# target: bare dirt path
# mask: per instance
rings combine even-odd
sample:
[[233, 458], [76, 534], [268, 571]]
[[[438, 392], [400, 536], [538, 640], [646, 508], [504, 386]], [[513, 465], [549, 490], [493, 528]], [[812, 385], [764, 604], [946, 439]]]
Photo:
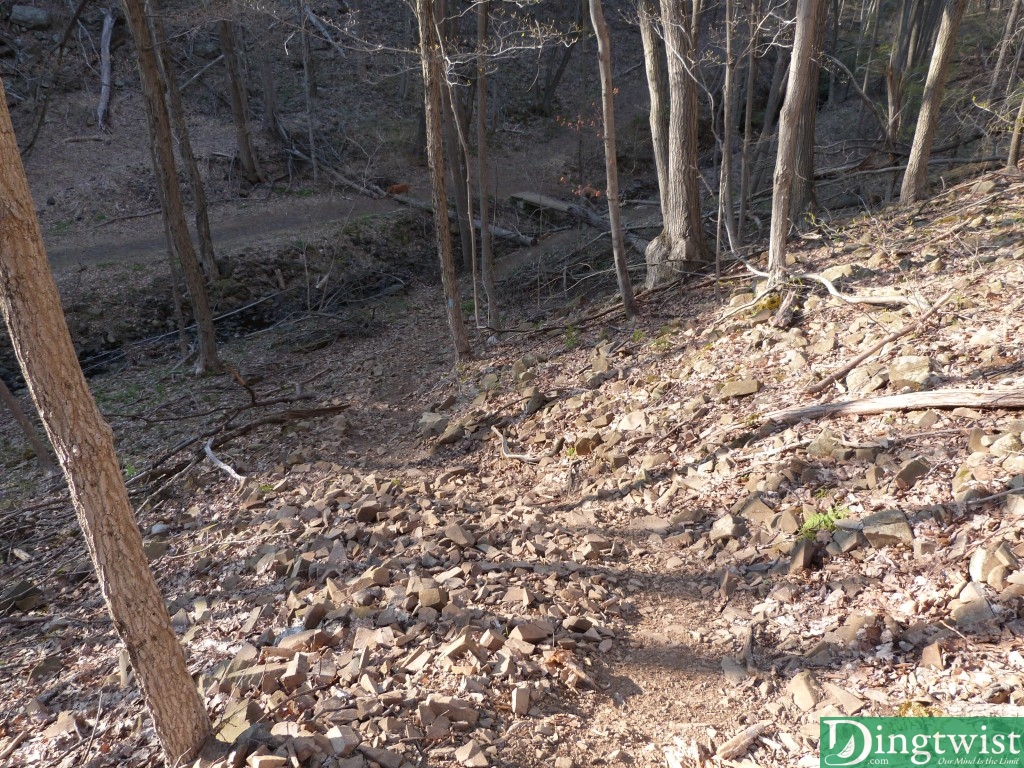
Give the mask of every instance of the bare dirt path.
[[[217, 205], [211, 208], [211, 225], [215, 246], [221, 252], [238, 249], [256, 243], [265, 244], [322, 235], [325, 228], [342, 224], [358, 217], [387, 215], [405, 209], [393, 200], [377, 200], [356, 195], [332, 194], [315, 198], [299, 197], [275, 198]], [[166, 246], [161, 219], [157, 213], [150, 217], [130, 219], [94, 228], [86, 232], [63, 235], [43, 232], [50, 260], [56, 266], [98, 262], [156, 258], [166, 256]]]

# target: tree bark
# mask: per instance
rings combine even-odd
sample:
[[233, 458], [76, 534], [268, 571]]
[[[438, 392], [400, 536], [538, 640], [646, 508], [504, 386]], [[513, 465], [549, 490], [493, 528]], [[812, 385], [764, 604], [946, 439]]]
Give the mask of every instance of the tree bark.
[[198, 357], [195, 370], [198, 375], [221, 368], [217, 354], [215, 333], [205, 280], [185, 220], [173, 149], [170, 121], [155, 43], [147, 18], [147, 12], [156, 13], [155, 0], [150, 0], [144, 8], [142, 0], [122, 0], [124, 9], [135, 43], [139, 60], [139, 73], [146, 106], [150, 136], [155, 158], [154, 167], [163, 213], [168, 222], [177, 254], [181, 262], [191, 298], [193, 313], [198, 329]]
[[769, 271], [773, 281], [780, 281], [785, 270], [786, 247], [790, 220], [790, 198], [792, 187], [800, 111], [806, 108], [806, 93], [809, 85], [814, 33], [818, 17], [822, 14], [826, 0], [798, 0], [795, 33], [785, 100], [780, 117], [778, 146], [773, 185], [772, 217], [770, 226]]
[[313, 184], [317, 184], [319, 176], [319, 165], [317, 157], [317, 145], [313, 119], [313, 107], [317, 88], [310, 41], [306, 29], [306, 8], [304, 0], [296, 0], [296, 7], [298, 15], [298, 23], [302, 52], [304, 89], [305, 93], [305, 113], [310, 162], [312, 166]]
[[216, 261], [208, 215], [208, 204], [202, 177], [191, 144], [181, 94], [174, 74], [173, 63], [168, 49], [161, 19], [158, 15], [153, 15], [151, 19], [154, 39], [158, 42], [160, 53], [160, 61], [162, 76], [167, 88], [166, 93], [175, 137], [182, 159], [186, 166], [193, 194], [195, 209], [195, 221], [200, 244], [200, 256], [203, 269], [207, 281], [217, 280], [220, 276]]
[[931, 148], [935, 138], [948, 69], [954, 48], [954, 44], [966, 6], [966, 0], [948, 0], [943, 12], [938, 35], [930, 64], [910, 155], [901, 190], [900, 201], [904, 204], [914, 203], [926, 196], [928, 191], [927, 169]]
[[[722, 100], [722, 155], [719, 178], [719, 196], [720, 222], [724, 225], [731, 247], [736, 247], [737, 243], [733, 203], [734, 201], [732, 178], [734, 120], [735, 106], [735, 85], [736, 69], [733, 51], [733, 41], [735, 30], [735, 15], [734, 0], [725, 0], [725, 73]], [[721, 264], [718, 258], [721, 252], [721, 235], [716, 248], [716, 272]]]
[[622, 227], [617, 173], [616, 134], [610, 40], [610, 36], [600, 0], [589, 0], [591, 20], [595, 33], [597, 44], [602, 96], [603, 131], [606, 172], [606, 193], [614, 261], [619, 290], [623, 301], [625, 319], [630, 320], [636, 312], [633, 290], [627, 267]]
[[757, 53], [759, 43], [760, 15], [760, 0], [754, 0], [748, 19], [748, 43], [745, 91], [745, 104], [744, 125], [741, 154], [741, 170], [739, 200], [739, 211], [737, 221], [737, 248], [743, 247], [746, 222], [746, 217], [750, 194], [751, 148], [753, 125], [752, 118], [757, 67], [759, 59]]
[[490, 221], [490, 202], [488, 197], [490, 185], [490, 173], [488, 153], [488, 133], [487, 124], [488, 104], [487, 55], [490, 0], [477, 0], [477, 78], [478, 104], [476, 125], [477, 129], [477, 156], [480, 220], [481, 268], [482, 281], [487, 304], [487, 324], [489, 329], [498, 330], [500, 326], [499, 303], [495, 284], [494, 269], [493, 242]]
[[417, 0], [417, 18], [419, 27], [421, 64], [422, 68], [427, 152], [430, 171], [436, 240], [440, 259], [446, 312], [458, 360], [470, 358], [470, 347], [460, 301], [448, 219], [442, 132], [442, 82], [440, 45], [434, 19], [433, 0]]
[[661, 14], [666, 48], [669, 91], [668, 177], [669, 185], [668, 204], [663, 213], [663, 230], [649, 245], [646, 252], [647, 272], [646, 288], [651, 289], [672, 279], [677, 271], [674, 264], [708, 260], [709, 254], [702, 225], [697, 166], [698, 123], [697, 85], [693, 78], [695, 39], [692, 17], [693, 8], [687, 9], [685, 0], [661, 0]]
[[218, 22], [218, 31], [220, 44], [228, 74], [229, 91], [241, 169], [244, 177], [251, 183], [258, 183], [262, 177], [258, 168], [249, 127], [249, 118], [246, 92], [237, 55], [233, 25], [230, 20], [223, 19]]
[[25, 379], [68, 483], [70, 494], [113, 624], [126, 647], [169, 765], [179, 765], [197, 755], [211, 735], [211, 723], [190, 675], [159, 590], [150, 571], [115, 451], [112, 431], [101, 416], [79, 366], [50, 269], [6, 105], [6, 96], [0, 83], [0, 305]]
[[669, 187], [667, 138], [669, 127], [669, 112], [667, 106], [667, 88], [664, 56], [661, 43], [656, 26], [657, 11], [654, 0], [639, 0], [638, 12], [650, 102], [649, 120], [652, 139], [653, 152], [658, 181], [660, 202], [662, 211], [668, 210], [666, 202]]
[[100, 94], [97, 109], [97, 126], [101, 131], [109, 129], [108, 116], [108, 110], [111, 92], [112, 66], [110, 50], [112, 35], [116, 20], [116, 16], [113, 9], [107, 7], [103, 12], [103, 24], [101, 34], [101, 41]]
[[281, 125], [270, 58], [265, 49], [265, 43], [258, 41], [257, 46], [258, 65], [263, 100], [264, 122], [266, 128], [272, 135], [281, 140], [287, 142], [288, 136]]
[[812, 43], [804, 102], [798, 113], [798, 135], [793, 170], [794, 174], [790, 203], [790, 219], [796, 222], [805, 211], [813, 210], [817, 207], [814, 184], [814, 163], [817, 104], [821, 69], [819, 63], [826, 28], [828, 4], [824, 4], [816, 15], [812, 35]]
[[1022, 96], [1014, 124], [1008, 153], [1007, 168], [1011, 170], [1017, 168], [1020, 151], [1022, 128], [1024, 125], [1024, 96]]

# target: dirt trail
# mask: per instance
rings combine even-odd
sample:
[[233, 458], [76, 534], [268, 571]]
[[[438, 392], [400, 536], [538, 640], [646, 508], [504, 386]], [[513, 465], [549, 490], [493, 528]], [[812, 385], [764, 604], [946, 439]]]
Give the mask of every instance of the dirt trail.
[[[316, 198], [271, 199], [216, 205], [211, 208], [211, 226], [215, 247], [220, 251], [240, 248], [258, 241], [262, 243], [322, 235], [325, 229], [358, 217], [387, 215], [405, 208], [392, 200], [379, 200], [356, 195], [348, 196], [335, 194]], [[118, 222], [83, 233], [73, 233], [63, 236], [43, 233], [50, 259], [54, 266], [162, 257], [167, 253], [162, 223], [158, 214], [149, 217]]]

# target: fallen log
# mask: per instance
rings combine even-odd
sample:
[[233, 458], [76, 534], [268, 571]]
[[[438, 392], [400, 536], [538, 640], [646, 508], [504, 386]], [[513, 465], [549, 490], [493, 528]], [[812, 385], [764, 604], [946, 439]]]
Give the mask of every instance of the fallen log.
[[[511, 195], [512, 200], [539, 208], [547, 208], [570, 216], [602, 232], [607, 233], [611, 231], [610, 222], [594, 211], [588, 209], [583, 206], [554, 198], [542, 194], [524, 192]], [[645, 255], [648, 242], [624, 229], [623, 234], [624, 239], [641, 255]]]
[[[489, 229], [492, 235], [497, 238], [514, 242], [525, 247], [531, 247], [537, 244], [537, 237], [525, 235], [521, 233], [497, 227], [492, 224]], [[403, 194], [392, 194], [391, 198], [408, 206], [428, 212], [434, 212], [431, 204]], [[458, 219], [455, 211], [449, 208], [448, 215], [450, 220], [454, 222]], [[479, 219], [473, 219], [473, 224], [476, 229], [481, 229], [481, 223]]]
[[765, 414], [766, 419], [777, 424], [795, 424], [805, 419], [812, 420], [825, 417], [844, 415], [874, 415], [895, 411], [929, 409], [951, 409], [961, 407], [985, 410], [1009, 410], [1024, 409], [1024, 390], [1006, 390], [982, 391], [945, 389], [806, 406], [783, 409]]

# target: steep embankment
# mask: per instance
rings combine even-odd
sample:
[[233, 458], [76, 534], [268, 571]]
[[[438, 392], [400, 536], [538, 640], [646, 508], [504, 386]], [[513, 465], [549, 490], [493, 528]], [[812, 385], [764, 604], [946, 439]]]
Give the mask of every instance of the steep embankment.
[[[1023, 661], [1019, 653], [1024, 462], [1021, 415], [992, 402], [966, 409], [915, 405], [916, 392], [1021, 392], [1023, 250], [1017, 238], [1024, 186], [1016, 177], [995, 176], [945, 192], [915, 217], [898, 212], [818, 229], [794, 244], [792, 270], [826, 276], [843, 296], [832, 296], [813, 278], [793, 282], [791, 296], [758, 297], [742, 267], [731, 268], [717, 293], [712, 280], [676, 285], [642, 298], [642, 318], [627, 326], [610, 303], [514, 334], [470, 364], [451, 367], [444, 319], [434, 291], [421, 290], [379, 306], [372, 336], [299, 351], [290, 326], [226, 345], [257, 401], [234, 379], [196, 381], [174, 373], [170, 363], [133, 367], [94, 383], [131, 462], [149, 548], [208, 705], [232, 736], [250, 727], [248, 746], [307, 764], [570, 766], [596, 763], [663, 766], [666, 754], [715, 752], [744, 765], [816, 765], [817, 718], [829, 714], [950, 713], [1019, 705]], [[5, 743], [28, 734], [10, 756], [24, 766], [62, 759], [141, 765], [156, 751], [151, 731], [130, 726], [141, 705], [132, 685], [118, 676], [117, 647], [81, 563], [85, 551], [58, 520], [58, 497], [49, 509], [19, 501], [3, 513], [19, 555], [1, 567], [5, 585], [25, 582], [37, 591], [5, 618]], [[855, 415], [772, 422], [777, 411], [903, 393], [902, 405]], [[241, 489], [211, 465], [184, 438], [205, 434], [235, 436], [216, 447], [219, 457], [249, 478]], [[816, 393], [818, 384], [876, 346], [878, 350]]]

